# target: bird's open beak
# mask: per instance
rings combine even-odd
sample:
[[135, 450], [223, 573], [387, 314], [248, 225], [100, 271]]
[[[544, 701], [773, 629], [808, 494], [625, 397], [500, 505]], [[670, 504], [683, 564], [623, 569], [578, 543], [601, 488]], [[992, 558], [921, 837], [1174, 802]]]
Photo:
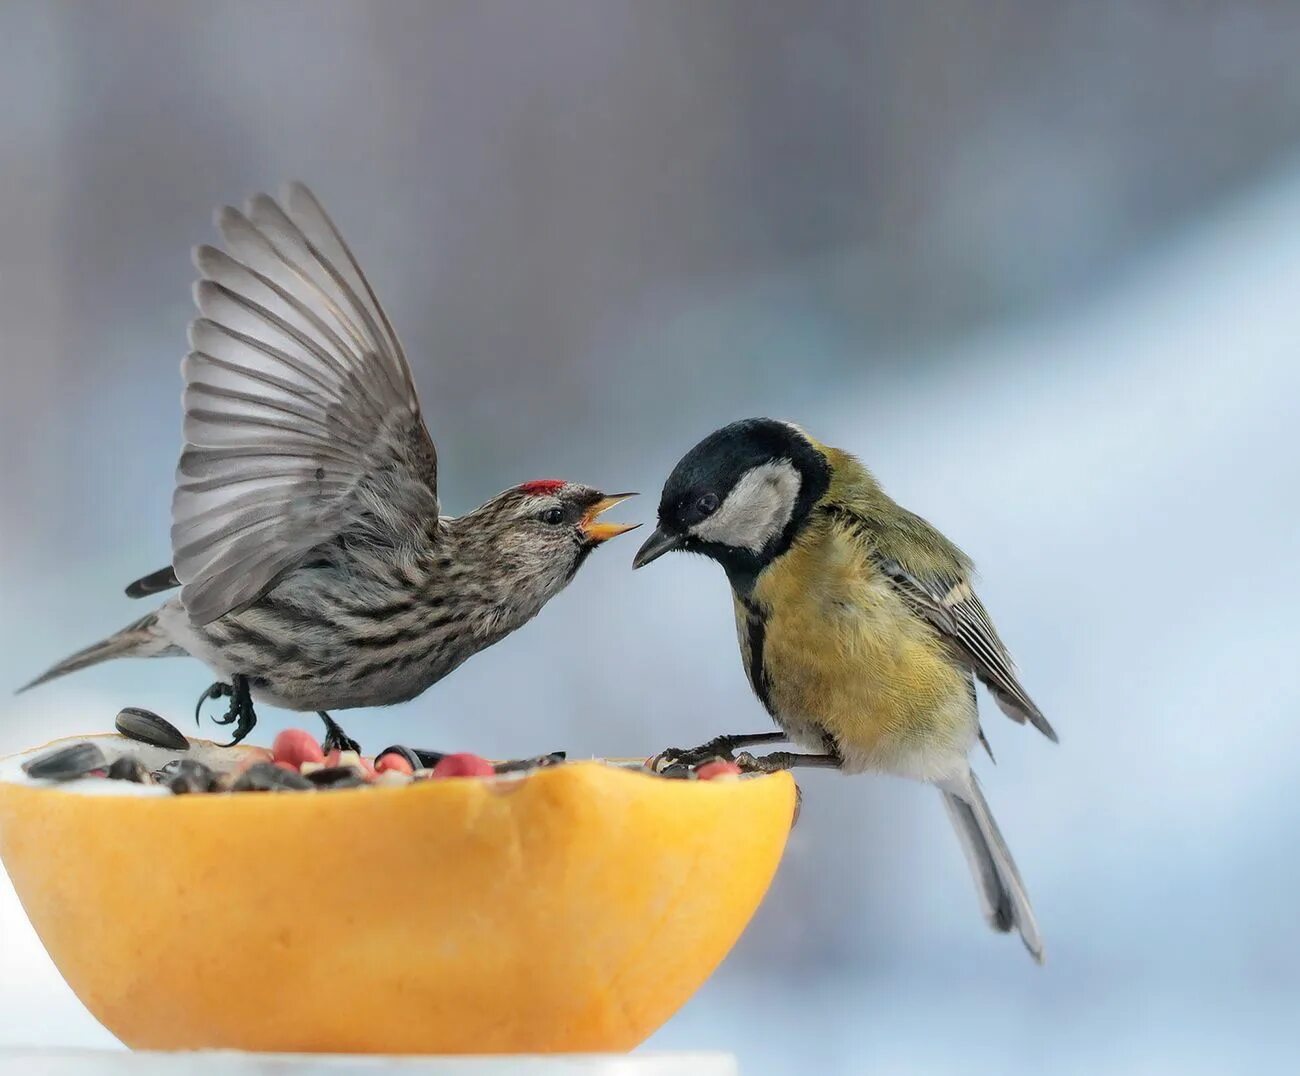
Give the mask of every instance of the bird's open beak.
[[641, 547], [633, 560], [633, 568], [637, 569], [655, 560], [666, 553], [679, 549], [683, 546], [685, 540], [683, 536], [670, 534], [660, 527], [653, 532]]
[[632, 493], [624, 493], [603, 497], [592, 505], [583, 515], [579, 523], [579, 528], [586, 539], [594, 544], [599, 544], [617, 536], [639, 527], [640, 523], [623, 523], [597, 522], [597, 517], [627, 499], [638, 494]]

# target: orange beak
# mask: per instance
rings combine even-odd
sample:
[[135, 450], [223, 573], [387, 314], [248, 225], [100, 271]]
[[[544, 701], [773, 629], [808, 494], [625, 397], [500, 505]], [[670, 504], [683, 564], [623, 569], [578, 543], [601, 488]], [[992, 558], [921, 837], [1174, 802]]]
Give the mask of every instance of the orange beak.
[[639, 527], [640, 523], [619, 523], [597, 522], [597, 517], [627, 499], [638, 494], [632, 493], [625, 493], [602, 497], [585, 512], [579, 524], [579, 529], [590, 542], [598, 544]]

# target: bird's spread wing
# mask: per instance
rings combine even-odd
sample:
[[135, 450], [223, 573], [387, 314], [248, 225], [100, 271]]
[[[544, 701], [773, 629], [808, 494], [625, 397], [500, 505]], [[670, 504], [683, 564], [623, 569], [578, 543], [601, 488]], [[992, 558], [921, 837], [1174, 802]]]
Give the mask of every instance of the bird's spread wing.
[[202, 275], [194, 290], [199, 313], [190, 328], [191, 353], [184, 359], [184, 439], [173, 503], [172, 552], [183, 605], [199, 625], [249, 605], [318, 547], [346, 532], [382, 544], [399, 544], [438, 514], [435, 449], [423, 421], [408, 364], [389, 321], [350, 250], [309, 189], [293, 183], [280, 204], [264, 194], [249, 200], [243, 212], [227, 207], [216, 216], [226, 250], [199, 246], [194, 260]]
[[901, 550], [895, 549], [897, 537], [855, 513], [839, 510], [839, 515], [864, 537], [875, 566], [892, 584], [914, 612], [926, 619], [969, 665], [1006, 715], [1019, 723], [1029, 722], [1055, 743], [1059, 737], [1018, 680], [1013, 661], [995, 629], [987, 611], [971, 586], [969, 560], [926, 522], [909, 512], [900, 517], [899, 525], [908, 528], [907, 549], [924, 551], [924, 563], [904, 563]]

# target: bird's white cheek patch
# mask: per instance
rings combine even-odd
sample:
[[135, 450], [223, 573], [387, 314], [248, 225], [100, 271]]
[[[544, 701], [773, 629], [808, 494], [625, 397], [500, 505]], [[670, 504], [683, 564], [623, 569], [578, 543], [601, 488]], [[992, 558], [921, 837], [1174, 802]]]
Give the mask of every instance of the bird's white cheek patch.
[[758, 553], [773, 538], [782, 532], [791, 518], [801, 485], [801, 476], [789, 460], [778, 460], [759, 465], [745, 473], [714, 514], [693, 528], [692, 533], [701, 540]]

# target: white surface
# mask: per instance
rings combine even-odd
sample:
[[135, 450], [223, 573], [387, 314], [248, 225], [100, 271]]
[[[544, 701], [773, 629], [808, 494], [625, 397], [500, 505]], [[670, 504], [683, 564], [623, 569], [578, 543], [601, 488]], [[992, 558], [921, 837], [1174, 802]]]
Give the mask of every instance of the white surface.
[[138, 1053], [80, 1050], [0, 1050], [0, 1073], [30, 1076], [160, 1076], [173, 1073], [198, 1074], [270, 1074], [274, 1076], [315, 1073], [343, 1076], [350, 1073], [371, 1074], [396, 1073], [405, 1076], [493, 1076], [535, 1072], [547, 1076], [733, 1076], [739, 1072], [734, 1056], [717, 1053], [654, 1054], [636, 1057], [594, 1055], [420, 1058], [390, 1058], [363, 1056], [285, 1055], [248, 1055], [226, 1052], [186, 1053]]

